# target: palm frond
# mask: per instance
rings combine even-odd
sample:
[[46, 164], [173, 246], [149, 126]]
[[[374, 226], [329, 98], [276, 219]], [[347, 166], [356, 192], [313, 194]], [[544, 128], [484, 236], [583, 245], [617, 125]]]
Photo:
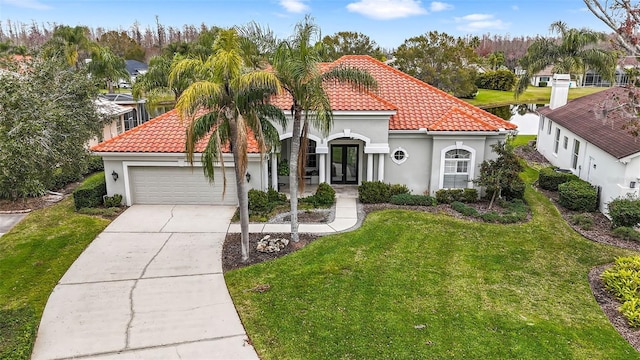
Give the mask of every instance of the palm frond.
[[192, 84], [184, 91], [176, 103], [176, 107], [180, 114], [184, 117], [192, 116], [197, 110], [203, 107], [210, 108], [224, 96], [224, 87], [220, 84], [208, 81], [200, 81]]
[[359, 91], [375, 91], [377, 88], [377, 82], [370, 73], [358, 68], [341, 65], [333, 68], [322, 75], [323, 80], [350, 84], [355, 89]]

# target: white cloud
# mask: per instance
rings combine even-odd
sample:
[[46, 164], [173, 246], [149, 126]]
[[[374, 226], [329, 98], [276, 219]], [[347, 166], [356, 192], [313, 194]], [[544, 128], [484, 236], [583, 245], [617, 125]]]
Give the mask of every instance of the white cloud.
[[304, 0], [280, 0], [279, 2], [280, 4], [286, 11], [294, 13], [302, 13], [307, 11], [311, 9], [310, 8], [307, 4], [305, 4]]
[[519, 9], [520, 8], [516, 5], [514, 5], [511, 7], [513, 11], [518, 11]]
[[51, 6], [45, 4], [37, 0], [0, 0], [0, 4], [4, 3], [5, 4], [12, 5], [18, 7], [27, 8], [37, 10], [44, 10], [51, 9]]
[[414, 0], [360, 0], [349, 4], [348, 3], [347, 8], [350, 12], [355, 12], [374, 19], [384, 20], [408, 17], [411, 16], [427, 14], [427, 10], [422, 7], [420, 1]]
[[507, 29], [510, 25], [510, 23], [505, 22], [500, 19], [496, 19], [494, 15], [486, 14], [470, 14], [465, 16], [455, 18], [455, 22], [461, 24], [457, 26], [457, 29], [461, 31], [474, 32], [478, 32], [492, 30], [502, 30]]
[[433, 12], [438, 12], [442, 11], [449, 10], [453, 9], [453, 5], [447, 3], [436, 1], [435, 1], [431, 3], [430, 7], [430, 11]]

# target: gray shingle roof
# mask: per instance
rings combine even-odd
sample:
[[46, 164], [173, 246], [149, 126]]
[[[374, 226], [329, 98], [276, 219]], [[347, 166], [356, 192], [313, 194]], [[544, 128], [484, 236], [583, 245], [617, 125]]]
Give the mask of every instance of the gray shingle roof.
[[620, 104], [628, 104], [629, 92], [632, 91], [640, 94], [640, 90], [621, 87], [615, 87], [569, 101], [565, 106], [552, 110], [548, 107], [543, 107], [536, 111], [606, 152], [619, 159], [632, 155], [640, 151], [640, 138], [630, 134], [629, 130], [623, 127], [632, 119], [640, 122], [640, 117], [629, 115]]

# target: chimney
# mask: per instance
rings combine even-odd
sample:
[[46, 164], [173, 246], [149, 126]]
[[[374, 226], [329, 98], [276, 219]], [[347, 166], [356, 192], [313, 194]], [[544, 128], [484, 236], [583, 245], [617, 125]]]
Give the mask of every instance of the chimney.
[[568, 94], [570, 82], [570, 74], [554, 74], [552, 80], [552, 86], [549, 109], [553, 110], [563, 106], [567, 103], [568, 99]]

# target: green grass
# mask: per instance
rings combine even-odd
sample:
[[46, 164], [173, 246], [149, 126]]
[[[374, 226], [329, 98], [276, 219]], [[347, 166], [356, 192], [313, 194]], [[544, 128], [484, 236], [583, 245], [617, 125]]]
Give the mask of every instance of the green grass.
[[[508, 92], [495, 90], [480, 89], [477, 96], [473, 99], [462, 99], [473, 105], [481, 107], [492, 107], [517, 103], [548, 103], [550, 98], [551, 87], [534, 87], [530, 86], [517, 100], [514, 97], [513, 92], [509, 91]], [[579, 88], [571, 88], [569, 91], [569, 99], [573, 99], [607, 89], [603, 87], [581, 87]]]
[[[569, 228], [550, 201], [528, 187], [526, 196], [534, 216], [528, 224], [502, 225], [467, 222], [446, 215], [396, 210], [379, 211], [368, 215], [362, 227], [356, 231], [324, 237], [296, 252], [276, 260], [225, 273], [227, 285], [249, 336], [262, 359], [636, 359], [640, 356], [613, 328], [593, 297], [587, 278], [588, 270], [597, 265], [612, 262], [615, 257], [633, 253], [588, 241]], [[270, 290], [262, 293], [249, 290], [260, 284], [270, 284]], [[527, 169], [522, 176], [530, 182], [536, 179], [535, 170]]]
[[8, 233], [0, 238], [0, 272], [1, 276], [0, 287], [0, 359], [26, 359], [30, 358], [37, 330], [45, 304], [54, 287], [65, 272], [85, 248], [110, 222], [104, 219], [75, 213], [72, 199], [68, 198], [53, 206], [32, 212]]
[[515, 147], [521, 146], [528, 145], [529, 141], [534, 140], [536, 139], [537, 135], [518, 135], [512, 138], [511, 138], [509, 142]]

